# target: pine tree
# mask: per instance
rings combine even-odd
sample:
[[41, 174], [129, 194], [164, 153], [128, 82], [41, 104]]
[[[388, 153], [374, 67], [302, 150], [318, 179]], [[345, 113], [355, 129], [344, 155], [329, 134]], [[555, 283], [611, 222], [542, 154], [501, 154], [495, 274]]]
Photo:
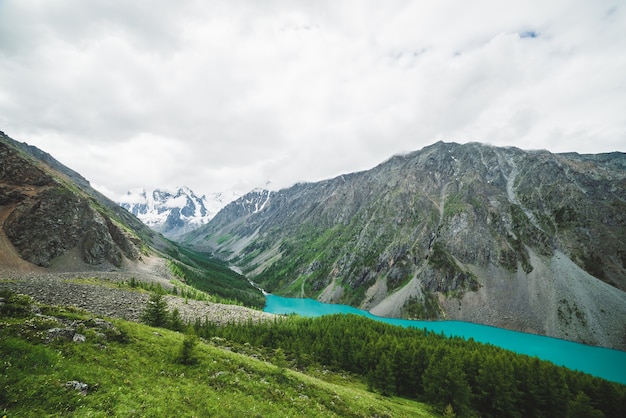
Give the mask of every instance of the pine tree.
[[581, 417], [588, 418], [601, 418], [605, 416], [601, 411], [594, 409], [591, 403], [591, 399], [583, 392], [578, 392], [575, 398], [569, 401], [568, 406], [567, 418], [577, 418]]
[[185, 365], [191, 365], [196, 363], [197, 359], [194, 353], [194, 349], [196, 345], [197, 341], [197, 337], [195, 335], [189, 334], [184, 337], [177, 359], [178, 362]]
[[393, 373], [393, 369], [390, 361], [385, 353], [383, 353], [377, 366], [374, 372], [374, 387], [380, 390], [381, 394], [384, 396], [390, 396], [395, 393], [396, 385], [395, 378]]
[[449, 402], [445, 408], [444, 407], [443, 416], [446, 417], [456, 417], [456, 415], [451, 404]]
[[179, 309], [175, 308], [174, 309], [169, 316], [169, 328], [175, 331], [181, 332], [185, 329], [185, 325], [180, 315]]
[[452, 358], [453, 353], [445, 349], [439, 349], [432, 357], [430, 363], [423, 376], [424, 393], [428, 402], [431, 402], [443, 409], [449, 403], [455, 412], [461, 415], [466, 415], [470, 409], [470, 403], [471, 389], [469, 385], [465, 374], [460, 367], [457, 361]]
[[153, 293], [148, 301], [146, 308], [143, 313], [142, 318], [143, 322], [151, 326], [160, 327], [165, 327], [168, 323], [168, 318], [169, 316], [167, 308], [167, 303], [163, 298], [162, 294], [158, 293]]

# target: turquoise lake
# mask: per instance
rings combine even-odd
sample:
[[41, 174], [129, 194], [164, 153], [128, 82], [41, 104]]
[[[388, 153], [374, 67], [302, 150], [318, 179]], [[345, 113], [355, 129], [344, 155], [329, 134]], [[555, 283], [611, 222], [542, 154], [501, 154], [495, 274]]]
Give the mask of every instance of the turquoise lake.
[[371, 319], [402, 327], [415, 327], [424, 329], [449, 336], [456, 336], [498, 346], [518, 353], [537, 357], [571, 369], [580, 371], [612, 381], [626, 384], [626, 352], [576, 343], [558, 339], [502, 329], [494, 327], [458, 321], [419, 321], [379, 317], [362, 310], [350, 306], [334, 304], [328, 304], [309, 299], [288, 298], [267, 294], [265, 312], [277, 314], [287, 314], [294, 313], [302, 316], [313, 317], [331, 314], [354, 314], [364, 316]]

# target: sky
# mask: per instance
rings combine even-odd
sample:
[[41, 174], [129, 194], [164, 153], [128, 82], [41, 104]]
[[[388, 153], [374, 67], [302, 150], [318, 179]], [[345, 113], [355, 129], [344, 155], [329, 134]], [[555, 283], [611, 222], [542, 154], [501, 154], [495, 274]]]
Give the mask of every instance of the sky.
[[588, 153], [626, 151], [626, 3], [618, 0], [467, 1], [463, 0], [376, 1], [308, 0], [304, 1], [186, 0], [0, 0], [0, 129], [13, 138], [41, 148], [88, 179], [92, 185], [114, 199], [131, 189], [188, 186], [198, 194], [232, 190], [243, 193], [257, 187], [282, 188], [304, 181], [311, 182], [371, 168], [392, 156], [420, 149], [435, 142], [477, 142], [528, 149]]

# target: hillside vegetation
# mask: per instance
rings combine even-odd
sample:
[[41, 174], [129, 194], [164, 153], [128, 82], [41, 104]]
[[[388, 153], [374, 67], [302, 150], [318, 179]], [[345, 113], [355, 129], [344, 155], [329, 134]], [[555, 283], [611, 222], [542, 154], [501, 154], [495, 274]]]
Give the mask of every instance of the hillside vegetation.
[[461, 416], [506, 417], [543, 417], [590, 416], [621, 417], [626, 400], [626, 386], [567, 369], [539, 359], [517, 354], [497, 347], [457, 338], [451, 338], [414, 328], [403, 328], [377, 322], [356, 315], [335, 315], [316, 318], [291, 317], [287, 320], [254, 324], [231, 324], [221, 328], [210, 323], [195, 325], [198, 335], [215, 336], [269, 350], [281, 350], [299, 369], [319, 365], [358, 375], [373, 390], [385, 395], [416, 399], [433, 405], [441, 412], [454, 412]]
[[169, 266], [175, 276], [186, 284], [220, 298], [220, 301], [229, 301], [233, 303], [240, 303], [246, 306], [262, 309], [265, 304], [265, 299], [261, 291], [250, 284], [246, 278], [230, 269], [227, 264], [206, 254], [201, 253], [173, 244], [173, 247], [167, 252], [172, 256], [173, 260], [169, 262]]
[[4, 292], [0, 297], [0, 412], [10, 417], [73, 416], [110, 417], [168, 416], [265, 417], [283, 416], [322, 417], [336, 416], [349, 417], [426, 417], [435, 416], [430, 407], [410, 400], [384, 397], [366, 390], [363, 384], [346, 375], [320, 372], [305, 374], [288, 369], [280, 356], [251, 349], [251, 355], [237, 354], [220, 339], [197, 340], [181, 333], [121, 320], [104, 320], [77, 309], [34, 305], [30, 298]]
[[[431, 416], [438, 413], [446, 415], [498, 417], [552, 416], [621, 417], [626, 399], [626, 387], [491, 346], [412, 329], [391, 326], [352, 315], [340, 315], [311, 318], [289, 317], [257, 323], [247, 322], [217, 324], [208, 317], [188, 322], [187, 334], [120, 320], [105, 320], [78, 309], [34, 304], [30, 297], [3, 291], [0, 295], [0, 353], [3, 359], [0, 372], [0, 407], [12, 416], [72, 415], [83, 416], [277, 416]], [[153, 293], [142, 316], [146, 322], [183, 331], [185, 325], [176, 311], [168, 311], [160, 293]]]

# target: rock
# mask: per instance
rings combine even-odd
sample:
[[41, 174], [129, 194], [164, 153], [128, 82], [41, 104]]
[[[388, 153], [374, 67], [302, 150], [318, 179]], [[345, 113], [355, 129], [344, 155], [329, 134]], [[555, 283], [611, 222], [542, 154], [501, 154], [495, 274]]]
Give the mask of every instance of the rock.
[[66, 382], [65, 386], [68, 388], [74, 389], [83, 395], [87, 395], [89, 388], [89, 386], [85, 383], [74, 380], [75, 381], [70, 381]]
[[52, 328], [47, 331], [47, 336], [46, 341], [49, 342], [53, 340], [59, 339], [63, 339], [69, 341], [73, 340], [76, 333], [75, 329], [71, 328]]
[[112, 323], [104, 320], [100, 318], [94, 318], [85, 322], [85, 326], [90, 327], [102, 329], [114, 329], [115, 327]]
[[72, 341], [75, 343], [84, 343], [86, 340], [86, 336], [81, 334], [75, 333], [72, 339]]

